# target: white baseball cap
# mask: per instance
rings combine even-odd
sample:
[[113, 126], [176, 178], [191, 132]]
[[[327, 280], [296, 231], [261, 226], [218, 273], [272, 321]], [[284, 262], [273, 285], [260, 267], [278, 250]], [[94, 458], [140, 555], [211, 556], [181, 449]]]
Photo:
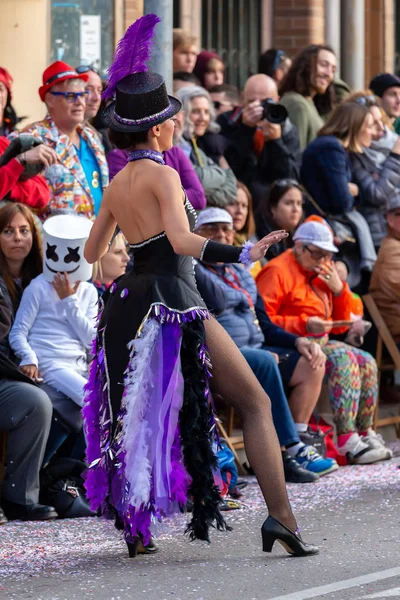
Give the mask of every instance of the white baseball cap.
[[299, 226], [294, 235], [293, 240], [297, 240], [303, 242], [310, 243], [319, 248], [328, 252], [337, 253], [339, 250], [334, 244], [333, 236], [330, 228], [322, 223], [314, 221], [308, 221]]
[[196, 224], [196, 229], [205, 224], [218, 223], [225, 223], [230, 224], [233, 228], [233, 222], [232, 217], [229, 212], [223, 209], [214, 207], [210, 207], [203, 210], [199, 213]]

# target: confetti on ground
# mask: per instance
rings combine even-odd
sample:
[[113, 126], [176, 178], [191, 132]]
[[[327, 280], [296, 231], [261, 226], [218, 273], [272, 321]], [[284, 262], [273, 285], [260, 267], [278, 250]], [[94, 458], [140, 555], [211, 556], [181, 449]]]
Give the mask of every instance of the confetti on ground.
[[[60, 520], [44, 523], [33, 523], [11, 522], [0, 528], [0, 582], [3, 577], [19, 579], [43, 576], [47, 577], [68, 574], [83, 575], [88, 562], [126, 553], [123, 543], [111, 523], [95, 518]], [[289, 496], [295, 513], [301, 519], [314, 509], [322, 505], [328, 513], [347, 503], [362, 497], [363, 491], [375, 491], [381, 494], [382, 517], [385, 517], [385, 506], [391, 495], [400, 492], [400, 471], [399, 466], [400, 442], [390, 445], [395, 454], [395, 459], [373, 465], [344, 467], [314, 483], [302, 485], [288, 485]], [[249, 484], [244, 490], [242, 500], [246, 506], [242, 509], [229, 512], [229, 523], [233, 525], [247, 519], [248, 511], [266, 512], [260, 489], [254, 477], [247, 477]], [[176, 539], [177, 543], [186, 543], [183, 533], [187, 519], [186, 515], [180, 515], [163, 524], [163, 532], [158, 539]]]

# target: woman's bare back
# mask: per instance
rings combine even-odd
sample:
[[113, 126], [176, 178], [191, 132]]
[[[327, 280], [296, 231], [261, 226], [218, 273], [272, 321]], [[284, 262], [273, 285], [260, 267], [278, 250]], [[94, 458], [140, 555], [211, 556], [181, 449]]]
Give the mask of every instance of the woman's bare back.
[[136, 162], [128, 163], [124, 169], [116, 175], [108, 190], [106, 201], [108, 209], [114, 218], [129, 243], [137, 244], [164, 231], [159, 200], [155, 192], [155, 181], [159, 186], [170, 167], [157, 164], [149, 160], [141, 160]]

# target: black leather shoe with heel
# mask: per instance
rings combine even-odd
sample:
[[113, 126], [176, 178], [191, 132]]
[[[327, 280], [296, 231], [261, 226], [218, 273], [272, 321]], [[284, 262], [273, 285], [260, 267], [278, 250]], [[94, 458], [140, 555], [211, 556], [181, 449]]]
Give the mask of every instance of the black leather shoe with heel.
[[159, 551], [159, 549], [151, 538], [150, 541], [145, 547], [141, 539], [137, 538], [134, 542], [126, 542], [128, 548], [129, 558], [133, 558], [140, 554], [154, 554]]
[[275, 541], [279, 541], [289, 554], [300, 557], [301, 556], [311, 556], [319, 553], [319, 548], [310, 544], [306, 544], [302, 539], [300, 533], [295, 533], [270, 515], [263, 524], [261, 530], [262, 534], [263, 552], [271, 552]]

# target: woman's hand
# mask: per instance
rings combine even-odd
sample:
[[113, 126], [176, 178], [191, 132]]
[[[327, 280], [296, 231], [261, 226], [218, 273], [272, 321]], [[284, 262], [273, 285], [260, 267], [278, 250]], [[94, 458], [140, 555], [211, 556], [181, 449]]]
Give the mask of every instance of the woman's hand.
[[308, 360], [312, 369], [324, 366], [326, 361], [326, 357], [321, 348], [320, 345], [304, 337], [298, 337], [295, 344], [297, 350], [302, 356]]
[[309, 317], [306, 324], [306, 328], [307, 332], [315, 334], [322, 334], [329, 333], [332, 329], [332, 322], [324, 320], [316, 316], [312, 317]]
[[348, 188], [350, 193], [353, 197], [357, 197], [359, 193], [359, 189], [357, 185], [351, 182], [348, 183]]
[[19, 162], [24, 161], [28, 164], [32, 164], [43, 163], [46, 168], [56, 163], [58, 159], [56, 152], [51, 148], [43, 144], [41, 144], [23, 153], [18, 156]]
[[71, 285], [69, 278], [67, 273], [57, 273], [54, 277], [52, 284], [56, 291], [60, 299], [61, 300], [65, 298], [75, 294], [80, 284], [80, 281], [76, 282], [74, 286]]
[[20, 368], [21, 372], [34, 381], [37, 381], [39, 378], [38, 367], [37, 369], [36, 365], [30, 364], [32, 365], [26, 365], [20, 366]]
[[339, 295], [342, 293], [344, 285], [335, 267], [333, 262], [329, 262], [315, 268], [315, 270], [318, 274], [318, 278], [324, 282], [335, 295]]
[[271, 245], [278, 243], [289, 235], [285, 230], [278, 230], [272, 232], [263, 238], [252, 247], [250, 251], [250, 257], [253, 262], [257, 261], [264, 257], [267, 251]]

